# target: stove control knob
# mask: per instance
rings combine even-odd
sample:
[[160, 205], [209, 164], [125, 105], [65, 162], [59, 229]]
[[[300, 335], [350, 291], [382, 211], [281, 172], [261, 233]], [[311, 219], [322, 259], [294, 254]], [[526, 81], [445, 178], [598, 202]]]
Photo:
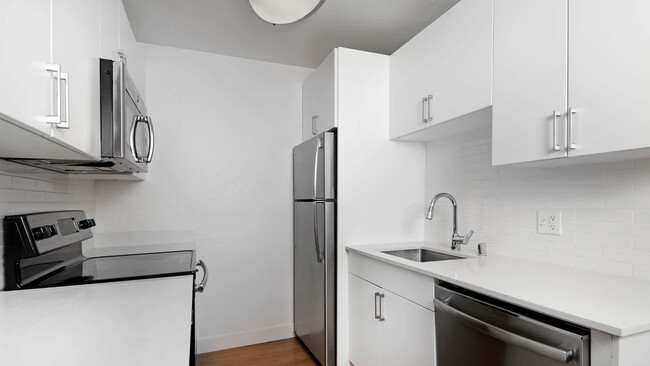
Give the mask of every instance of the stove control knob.
[[94, 219], [83, 219], [85, 220], [80, 220], [78, 223], [80, 229], [87, 229], [92, 227], [95, 226], [95, 222]]
[[49, 226], [45, 226], [34, 228], [32, 231], [35, 240], [41, 240], [49, 238], [55, 235], [58, 233], [55, 225], [47, 225]]

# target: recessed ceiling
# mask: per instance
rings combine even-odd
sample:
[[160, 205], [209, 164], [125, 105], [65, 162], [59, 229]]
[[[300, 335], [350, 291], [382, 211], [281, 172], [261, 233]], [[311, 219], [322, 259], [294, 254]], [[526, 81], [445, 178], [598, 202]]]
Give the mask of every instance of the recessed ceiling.
[[316, 67], [334, 47], [345, 47], [384, 54], [391, 54], [416, 34], [454, 5], [459, 0], [328, 0], [311, 16], [297, 23], [285, 25], [272, 25], [261, 20], [252, 10], [248, 0], [124, 0], [125, 7], [137, 40], [142, 42], [298, 66]]

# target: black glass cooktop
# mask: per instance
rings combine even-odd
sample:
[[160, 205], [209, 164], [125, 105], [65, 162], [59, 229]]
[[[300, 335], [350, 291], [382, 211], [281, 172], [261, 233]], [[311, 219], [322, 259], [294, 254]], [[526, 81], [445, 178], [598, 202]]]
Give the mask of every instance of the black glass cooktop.
[[195, 268], [194, 251], [175, 251], [173, 252], [165, 252], [86, 258], [79, 262], [69, 265], [46, 279], [29, 287], [46, 287], [83, 284], [125, 280], [129, 280], [190, 274], [194, 272]]

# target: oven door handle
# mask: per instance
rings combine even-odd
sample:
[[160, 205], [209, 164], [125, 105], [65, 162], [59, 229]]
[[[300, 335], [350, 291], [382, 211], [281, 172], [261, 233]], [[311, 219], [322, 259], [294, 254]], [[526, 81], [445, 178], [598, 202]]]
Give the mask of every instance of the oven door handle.
[[434, 301], [435, 308], [445, 312], [469, 326], [479, 331], [502, 341], [506, 343], [514, 345], [549, 358], [562, 363], [567, 363], [574, 359], [576, 350], [567, 350], [551, 346], [513, 333], [473, 317], [460, 311], [444, 302], [436, 298]]
[[[201, 260], [199, 260], [196, 265], [197, 267], [201, 267], [202, 268], [204, 273], [203, 277], [201, 281], [198, 285], [195, 285], [195, 289], [194, 287], [195, 292], [203, 293], [207, 285], [208, 279], [208, 269], [204, 262]], [[198, 272], [198, 269], [194, 270]]]

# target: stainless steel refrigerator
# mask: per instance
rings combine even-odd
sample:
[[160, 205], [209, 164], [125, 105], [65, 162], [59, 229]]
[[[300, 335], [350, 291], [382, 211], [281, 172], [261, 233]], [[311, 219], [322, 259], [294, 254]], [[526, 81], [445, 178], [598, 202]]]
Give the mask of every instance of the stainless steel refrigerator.
[[294, 330], [296, 335], [319, 361], [324, 366], [332, 366], [336, 364], [336, 133], [326, 132], [315, 136], [311, 139], [295, 147], [293, 151], [294, 232]]

